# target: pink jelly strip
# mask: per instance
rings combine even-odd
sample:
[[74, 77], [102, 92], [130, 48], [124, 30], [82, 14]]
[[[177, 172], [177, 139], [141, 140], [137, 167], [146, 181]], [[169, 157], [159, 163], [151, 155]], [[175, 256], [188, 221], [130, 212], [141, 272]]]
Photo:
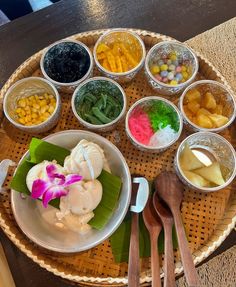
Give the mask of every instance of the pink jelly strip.
[[148, 145], [150, 140], [150, 139], [154, 133], [152, 129], [150, 121], [148, 115], [141, 109], [137, 109], [139, 108], [135, 109], [129, 118], [128, 125], [129, 123], [129, 128], [132, 135], [137, 141], [145, 145]]

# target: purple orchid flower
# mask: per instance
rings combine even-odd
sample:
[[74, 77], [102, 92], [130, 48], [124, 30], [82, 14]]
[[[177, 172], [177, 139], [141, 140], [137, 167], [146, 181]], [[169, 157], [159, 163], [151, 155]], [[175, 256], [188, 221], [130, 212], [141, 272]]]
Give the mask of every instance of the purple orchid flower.
[[52, 199], [59, 198], [68, 194], [69, 191], [68, 188], [71, 184], [78, 182], [82, 180], [82, 176], [81, 176], [77, 174], [71, 174], [66, 176], [63, 174], [56, 173], [56, 166], [52, 164], [51, 164], [47, 166], [46, 165], [47, 178], [48, 176], [48, 181], [42, 180], [43, 179], [38, 179], [34, 180], [32, 187], [32, 191], [31, 196], [32, 198], [37, 199], [42, 197], [43, 206], [46, 208], [48, 204]]

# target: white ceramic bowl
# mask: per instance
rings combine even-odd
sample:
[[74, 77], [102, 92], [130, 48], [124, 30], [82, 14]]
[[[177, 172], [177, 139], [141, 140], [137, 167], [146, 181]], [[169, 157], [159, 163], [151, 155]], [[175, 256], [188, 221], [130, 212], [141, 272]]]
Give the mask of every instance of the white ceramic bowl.
[[[148, 53], [145, 62], [145, 72], [149, 83], [152, 88], [156, 91], [163, 95], [170, 96], [179, 93], [185, 89], [195, 78], [197, 74], [199, 65], [197, 57], [193, 51], [185, 44], [175, 41], [162, 41], [151, 48]], [[182, 56], [183, 60], [187, 60], [191, 63], [192, 69], [192, 75], [188, 80], [183, 83], [178, 84], [174, 86], [169, 84], [166, 84], [162, 82], [157, 80], [151, 72], [149, 66], [152, 61], [156, 59], [157, 55], [165, 55], [169, 54], [174, 51]]]
[[[61, 40], [54, 43], [45, 49], [40, 61], [40, 67], [43, 74], [45, 78], [51, 82], [56, 86], [60, 87], [61, 88], [65, 87], [64, 88], [68, 87], [72, 89], [74, 88], [80, 83], [91, 76], [92, 75], [93, 63], [93, 59], [92, 54], [88, 47], [83, 43], [79, 41], [74, 40], [70, 40], [64, 39], [66, 40]], [[54, 59], [53, 51], [56, 49], [60, 50], [61, 54], [63, 54], [67, 55], [69, 50], [73, 44], [75, 48], [76, 46], [78, 50], [83, 52], [85, 58], [86, 56], [89, 60], [89, 65], [86, 72], [85, 72], [83, 76], [74, 81], [70, 82], [61, 82], [52, 77], [48, 72], [46, 67], [50, 67], [51, 63]]]
[[[213, 192], [218, 191], [225, 188], [232, 182], [235, 177], [236, 173], [236, 156], [235, 151], [233, 147], [226, 139], [219, 135], [211, 132], [198, 132], [189, 136], [182, 141], [178, 148], [175, 158], [174, 164], [176, 172], [180, 179], [184, 184], [190, 188], [201, 191], [208, 192]], [[229, 170], [229, 174], [225, 184], [219, 186], [213, 187], [200, 187], [193, 184], [184, 174], [181, 168], [179, 159], [185, 145], [188, 144], [190, 148], [200, 148], [204, 149], [208, 151], [217, 159], [220, 164], [224, 166]]]
[[[179, 138], [182, 132], [183, 124], [183, 122], [181, 114], [177, 107], [170, 101], [164, 98], [159, 97], [155, 96], [150, 96], [141, 99], [135, 102], [130, 108], [126, 115], [126, 120], [125, 125], [126, 133], [128, 137], [134, 146], [143, 151], [146, 151], [152, 153], [159, 153], [164, 151], [167, 149], [176, 142]], [[141, 107], [147, 105], [153, 101], [160, 101], [171, 107], [176, 114], [178, 118], [179, 122], [179, 129], [177, 133], [176, 132], [176, 136], [173, 140], [166, 144], [158, 147], [154, 146], [149, 146], [138, 142], [132, 134], [129, 127], [129, 118], [134, 110], [138, 107]]]
[[[189, 130], [196, 132], [199, 131], [220, 132], [229, 127], [233, 122], [236, 116], [236, 104], [234, 96], [232, 92], [226, 87], [222, 84], [216, 81], [210, 80], [200, 80], [202, 81], [197, 81], [188, 86], [184, 91], [180, 98], [179, 103], [179, 107], [183, 117], [184, 122]], [[223, 109], [223, 115], [228, 117], [229, 121], [224, 125], [218, 128], [203, 128], [197, 125], [190, 120], [186, 114], [184, 110], [184, 100], [186, 95], [189, 91], [194, 89], [203, 89], [207, 92], [211, 92], [218, 102], [222, 103]]]
[[[93, 54], [95, 62], [99, 70], [107, 77], [111, 78], [116, 81], [122, 83], [131, 81], [142, 67], [143, 66], [146, 54], [145, 46], [142, 40], [136, 33], [129, 31], [125, 29], [121, 29], [117, 28], [118, 29], [113, 29], [110, 31], [104, 33], [98, 40], [95, 45]], [[137, 66], [136, 66], [132, 69], [128, 71], [120, 73], [116, 72], [112, 72], [104, 68], [100, 63], [97, 58], [97, 54], [96, 51], [99, 44], [105, 42], [108, 38], [112, 38], [113, 36], [117, 34], [118, 33], [123, 33], [128, 35], [127, 39], [127, 43], [129, 42], [128, 37], [130, 37], [134, 38], [138, 42], [140, 46], [140, 50], [142, 51], [142, 56]]]
[[[54, 85], [47, 80], [39, 77], [29, 77], [18, 81], [10, 87], [4, 97], [3, 107], [6, 118], [11, 122], [11, 124], [23, 131], [30, 133], [40, 133], [48, 131], [56, 125], [60, 117], [61, 105], [61, 100], [58, 92]], [[29, 96], [37, 94], [39, 95], [46, 93], [50, 94], [54, 96], [56, 100], [56, 106], [54, 111], [47, 120], [39, 124], [30, 126], [26, 126], [18, 122], [16, 117], [15, 110], [17, 106], [17, 102], [20, 98]]]
[[[117, 206], [108, 224], [101, 230], [91, 229], [88, 233], [84, 235], [68, 230], [62, 231], [46, 222], [41, 216], [42, 204], [28, 196], [24, 199], [21, 194], [13, 190], [11, 192], [11, 199], [13, 214], [19, 226], [25, 235], [31, 240], [42, 247], [53, 251], [65, 253], [70, 253], [83, 251], [91, 248], [99, 244], [109, 237], [119, 226], [122, 222], [128, 209], [131, 195], [131, 179], [129, 169], [123, 156], [119, 150], [109, 141], [103, 137], [90, 132], [78, 130], [69, 130], [56, 133], [44, 138], [44, 140], [68, 149], [72, 149], [80, 140], [85, 139], [98, 144], [104, 151], [111, 168], [112, 173], [122, 178], [122, 188]], [[25, 157], [29, 155], [27, 151], [19, 163], [20, 164]]]

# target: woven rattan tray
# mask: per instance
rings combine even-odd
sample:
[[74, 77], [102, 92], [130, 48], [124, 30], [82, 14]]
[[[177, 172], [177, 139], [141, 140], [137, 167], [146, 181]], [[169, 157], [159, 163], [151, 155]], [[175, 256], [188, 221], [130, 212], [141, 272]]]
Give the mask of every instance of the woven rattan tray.
[[[10, 199], [9, 184], [14, 170], [12, 168], [5, 183], [6, 191], [0, 195], [0, 225], [11, 241], [36, 263], [58, 276], [88, 286], [123, 286], [127, 284], [127, 263], [116, 264], [113, 259], [111, 248], [108, 240], [88, 251], [72, 255], [65, 255], [49, 252], [40, 248], [25, 237], [18, 227], [14, 219], [11, 208]], [[236, 187], [232, 186], [224, 190], [213, 193], [203, 193], [185, 189], [184, 200], [182, 207], [182, 215], [189, 241], [189, 245], [193, 254], [195, 264], [199, 263], [208, 256], [219, 246], [234, 227], [236, 220], [236, 193], [232, 191]], [[101, 134], [111, 141], [121, 150], [125, 157], [132, 173], [139, 173], [152, 180], [161, 170], [172, 170], [175, 152], [181, 140], [164, 153], [156, 155], [138, 151], [127, 138], [124, 129], [124, 122], [122, 122], [115, 131]], [[3, 118], [0, 134], [0, 159], [9, 158], [18, 162], [27, 149], [31, 136], [14, 128]], [[40, 57], [43, 51], [40, 51], [22, 64], [13, 74], [3, 87], [0, 94], [1, 101], [8, 88], [19, 79], [33, 75], [41, 76], [39, 65]], [[129, 106], [142, 97], [149, 95], [158, 95], [148, 85], [142, 70], [132, 82], [122, 85], [126, 93]], [[63, 104], [61, 118], [57, 126], [49, 132], [39, 136], [43, 137], [54, 132], [69, 129], [82, 129], [71, 110], [70, 103], [71, 95], [61, 93]], [[198, 54], [200, 67], [198, 78], [205, 78], [219, 81], [228, 86], [226, 81], [209, 62]], [[132, 30], [141, 36], [146, 46], [147, 50], [157, 42], [170, 39], [162, 35], [140, 30]], [[92, 49], [100, 34], [105, 31], [100, 30], [78, 34], [72, 37], [83, 42]], [[141, 283], [145, 285], [151, 281], [150, 258], [141, 259]], [[182, 268], [178, 252], [175, 252], [176, 266], [176, 274], [182, 273]], [[234, 144], [232, 129], [221, 134]], [[172, 97], [173, 102], [177, 103], [177, 98]], [[182, 135], [182, 139], [186, 136], [185, 131]], [[99, 74], [95, 69], [94, 74]]]

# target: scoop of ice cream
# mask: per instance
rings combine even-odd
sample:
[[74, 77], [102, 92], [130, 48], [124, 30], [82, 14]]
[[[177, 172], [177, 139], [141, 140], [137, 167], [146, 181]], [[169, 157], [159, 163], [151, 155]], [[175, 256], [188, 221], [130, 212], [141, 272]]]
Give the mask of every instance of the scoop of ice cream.
[[62, 218], [71, 212], [72, 213], [78, 215], [83, 215], [88, 213], [94, 210], [100, 202], [102, 197], [102, 187], [101, 183], [97, 180], [92, 180], [94, 181], [83, 182], [79, 182], [74, 184], [69, 187], [69, 192], [67, 196], [65, 197], [61, 197], [60, 202], [60, 208], [61, 212], [59, 213], [58, 214], [60, 220]]
[[37, 207], [42, 217], [47, 223], [56, 227], [62, 231], [62, 232], [65, 230], [69, 230], [68, 229], [81, 234], [86, 234], [90, 229], [91, 231], [91, 226], [87, 223], [94, 217], [94, 213], [92, 212], [82, 215], [75, 215], [70, 212], [69, 212], [62, 218], [58, 217], [58, 210], [51, 206], [49, 206], [45, 209], [39, 201], [37, 201]]
[[86, 140], [81, 140], [73, 150], [69, 156], [67, 156], [64, 162], [64, 167], [68, 173], [72, 173], [79, 174], [83, 177], [84, 180], [92, 180], [98, 177], [100, 174], [103, 168], [104, 162], [104, 153], [102, 149], [96, 144], [88, 141]]
[[41, 179], [47, 181], [48, 181], [48, 175], [47, 177], [46, 167], [51, 164], [53, 164], [56, 168], [56, 172], [59, 173], [63, 174], [64, 172], [64, 168], [58, 164], [57, 164], [54, 162], [46, 161], [46, 160], [32, 167], [29, 171], [26, 177], [26, 183], [28, 188], [30, 192], [32, 191], [32, 187], [33, 183], [36, 179]]
[[79, 232], [80, 234], [84, 234], [88, 232], [91, 228], [92, 227], [88, 224], [87, 223], [94, 217], [94, 213], [92, 212], [90, 212], [83, 215], [77, 215], [70, 213], [68, 215], [67, 214], [63, 220], [65, 227], [66, 227], [75, 232]]

